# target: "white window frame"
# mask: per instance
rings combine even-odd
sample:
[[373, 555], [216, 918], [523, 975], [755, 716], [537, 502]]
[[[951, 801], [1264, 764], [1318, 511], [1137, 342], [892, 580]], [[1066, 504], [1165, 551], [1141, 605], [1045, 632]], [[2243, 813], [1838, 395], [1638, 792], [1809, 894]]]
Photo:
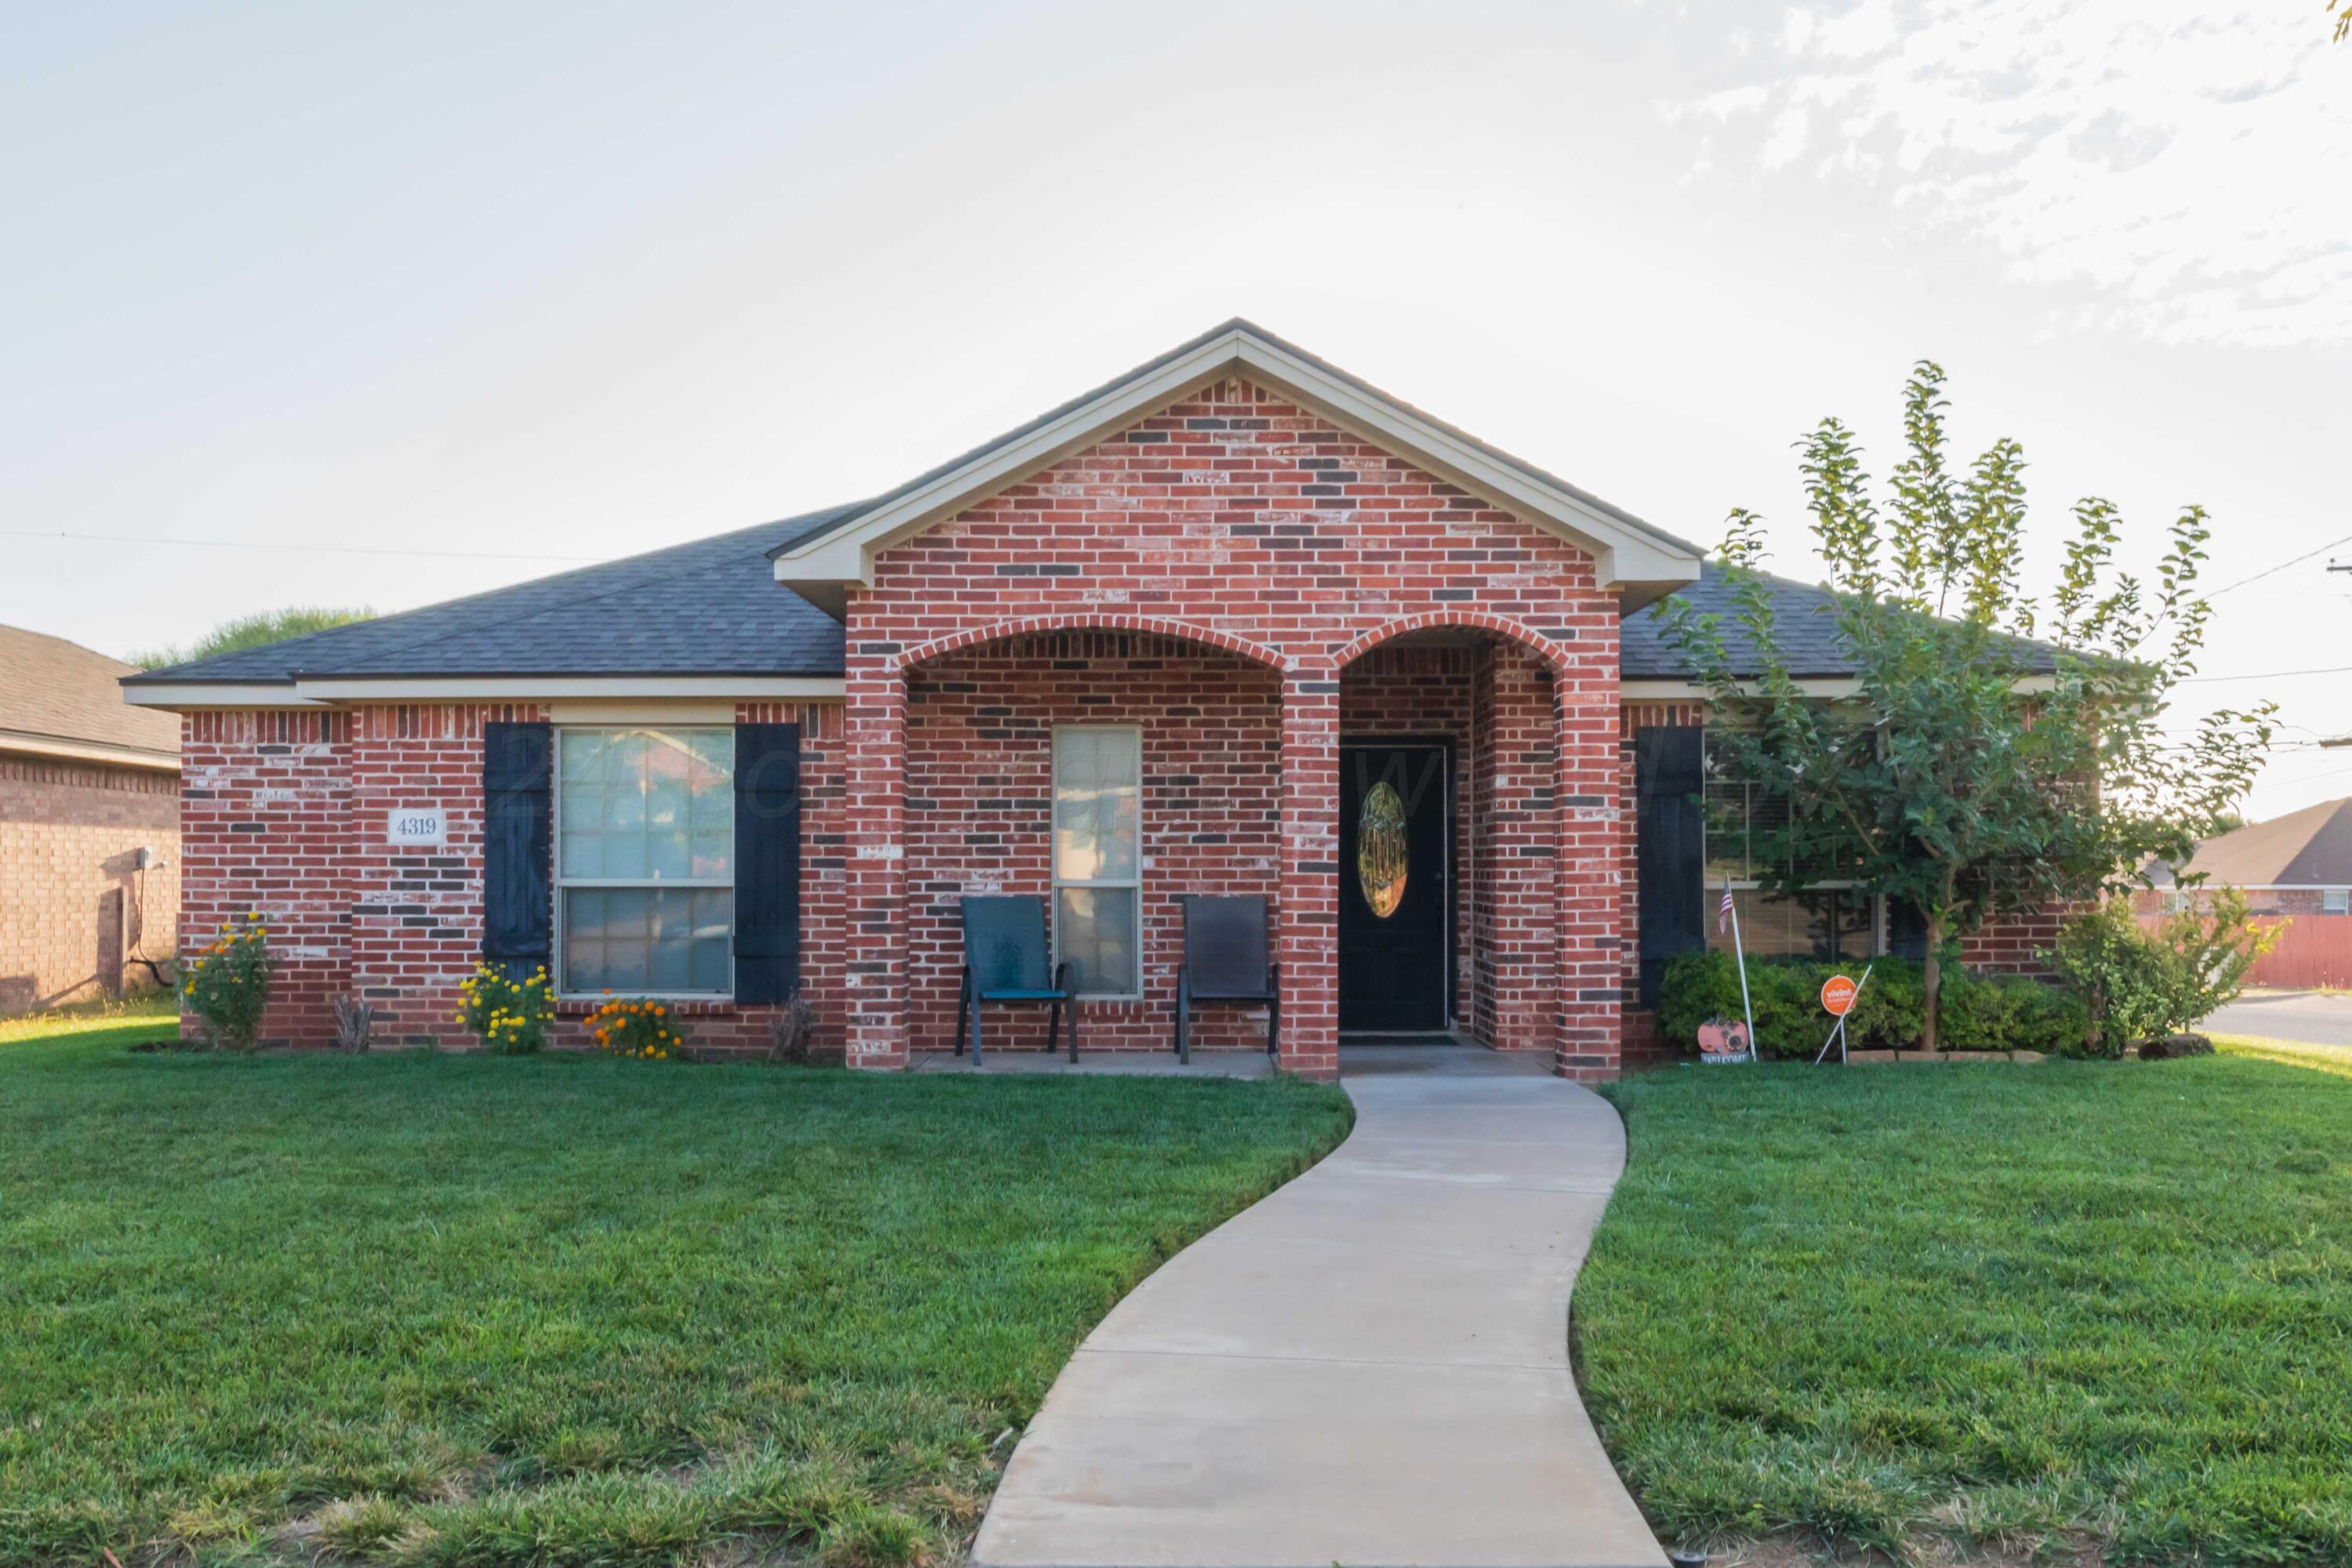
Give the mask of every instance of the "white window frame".
[[[1134, 989], [1127, 991], [1080, 992], [1086, 1000], [1107, 1002], [1139, 1002], [1144, 997], [1144, 878], [1147, 870], [1144, 784], [1145, 771], [1145, 734], [1140, 724], [1077, 722], [1053, 726], [1047, 784], [1048, 817], [1047, 852], [1051, 882], [1051, 963], [1057, 969], [1062, 961], [1062, 927], [1059, 894], [1065, 888], [1114, 890], [1133, 889], [1136, 907]], [[1132, 879], [1066, 879], [1061, 875], [1058, 850], [1058, 762], [1063, 735], [1073, 732], [1099, 733], [1120, 732], [1133, 736], [1137, 759], [1136, 873]]]
[[2322, 913], [2326, 914], [2340, 914], [2352, 913], [2352, 889], [2341, 888], [2326, 888], [2322, 889]]
[[[731, 1001], [735, 994], [734, 935], [740, 912], [734, 894], [736, 878], [716, 879], [676, 878], [625, 879], [565, 877], [562, 849], [564, 781], [562, 757], [564, 737], [576, 734], [624, 734], [658, 731], [678, 733], [730, 731], [733, 726], [705, 722], [667, 724], [656, 720], [633, 723], [556, 725], [551, 780], [551, 878], [552, 904], [551, 932], [557, 999], [567, 1001], [599, 1001], [606, 994], [603, 990], [582, 991], [571, 986], [565, 927], [566, 892], [569, 889], [727, 889], [730, 892], [730, 936], [727, 981], [724, 988], [715, 991], [616, 991], [611, 994], [682, 1002]], [[730, 867], [736, 865], [740, 847], [733, 843], [730, 822]]]

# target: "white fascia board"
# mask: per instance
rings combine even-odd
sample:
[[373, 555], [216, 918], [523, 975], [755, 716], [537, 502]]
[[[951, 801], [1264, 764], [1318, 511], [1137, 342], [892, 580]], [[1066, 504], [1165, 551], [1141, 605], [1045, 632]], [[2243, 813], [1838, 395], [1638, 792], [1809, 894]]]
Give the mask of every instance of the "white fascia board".
[[[1622, 701], [1706, 700], [1712, 697], [1711, 689], [1694, 681], [1667, 679], [1638, 679], [1621, 682], [1620, 692]], [[1802, 696], [1825, 700], [1851, 699], [1863, 695], [1861, 681], [1853, 678], [1805, 678], [1793, 681]], [[2038, 675], [2022, 678], [2015, 683], [2014, 690], [2026, 693], [2053, 689], [2056, 678]]]
[[474, 700], [750, 700], [841, 701], [846, 683], [839, 677], [514, 677], [299, 679], [292, 683], [154, 684], [124, 686], [125, 701], [135, 706], [172, 710], [321, 708], [352, 703]]
[[871, 584], [875, 554], [1092, 442], [1237, 371], [1293, 398], [1352, 432], [1563, 536], [1594, 556], [1600, 585], [1691, 583], [1699, 577], [1699, 553], [1638, 528], [1492, 457], [1385, 398], [1374, 395], [1249, 332], [1235, 328], [1149, 374], [993, 449], [834, 532], [819, 536], [776, 557], [776, 580]]
[[510, 676], [499, 677], [299, 679], [296, 689], [311, 700], [341, 703], [452, 700], [683, 699], [727, 699], [842, 701], [846, 683], [841, 677], [768, 677], [742, 676], [614, 677]]
[[178, 752], [100, 742], [79, 741], [19, 731], [0, 731], [0, 752], [176, 773], [180, 767]]
[[126, 683], [122, 688], [125, 702], [132, 706], [176, 710], [223, 709], [292, 709], [322, 707], [328, 704], [300, 696], [293, 684], [282, 682], [160, 683]]

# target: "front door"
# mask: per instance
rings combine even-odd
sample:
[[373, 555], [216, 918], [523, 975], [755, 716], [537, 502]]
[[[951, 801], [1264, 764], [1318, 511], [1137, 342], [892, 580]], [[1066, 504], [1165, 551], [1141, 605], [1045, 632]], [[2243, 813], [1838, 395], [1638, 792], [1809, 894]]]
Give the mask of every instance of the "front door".
[[1447, 1027], [1453, 942], [1450, 884], [1450, 750], [1440, 742], [1342, 746], [1339, 835], [1339, 1027], [1350, 1031], [1435, 1031]]

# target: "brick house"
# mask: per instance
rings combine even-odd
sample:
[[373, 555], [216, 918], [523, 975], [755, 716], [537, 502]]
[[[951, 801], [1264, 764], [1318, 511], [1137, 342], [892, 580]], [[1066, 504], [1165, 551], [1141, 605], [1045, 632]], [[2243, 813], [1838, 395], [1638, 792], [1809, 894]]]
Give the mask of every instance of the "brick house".
[[[1660, 636], [1654, 607], [1668, 593], [1719, 594], [1697, 547], [1423, 413], [1247, 323], [1231, 322], [877, 499], [126, 681], [131, 701], [184, 714], [187, 826], [184, 921], [197, 932], [251, 907], [268, 911], [289, 956], [267, 1036], [323, 1042], [339, 994], [374, 1001], [393, 1036], [457, 1043], [453, 991], [478, 962], [551, 965], [576, 1019], [604, 993], [672, 996], [701, 1048], [757, 1047], [795, 986], [816, 1008], [821, 1040], [858, 1067], [894, 1068], [951, 1042], [961, 956], [957, 897], [1002, 890], [1046, 899], [1055, 954], [1078, 973], [1087, 1049], [1166, 1049], [1183, 894], [1253, 893], [1273, 900], [1286, 1066], [1328, 1078], [1342, 1034], [1447, 1035], [1497, 1049], [1549, 1051], [1565, 1074], [1607, 1078], [1645, 1040], [1643, 1004], [1664, 959], [1713, 939], [1707, 867], [1738, 877], [1738, 848], [1703, 834], [1700, 698]], [[1899, 919], [1833, 889], [1801, 909], [1752, 908], [1754, 924], [1794, 951], [1873, 952], [1903, 942]], [[1404, 891], [1377, 912], [1357, 866], [1359, 828], [1376, 804], [1404, 847]], [[1264, 1015], [1203, 1014], [1200, 1044], [1261, 1045]], [[1784, 625], [1825, 625], [1820, 591], [1783, 583]], [[1850, 672], [1826, 645], [1805, 673], [1828, 696]], [[2012, 931], [1973, 957], [2021, 963], [2035, 942]]]
[[0, 1016], [103, 997], [162, 981], [158, 967], [174, 954], [178, 900], [178, 723], [171, 715], [125, 707], [116, 683], [133, 668], [62, 639], [12, 627], [0, 627]]
[[2173, 868], [2159, 864], [2150, 868], [2152, 887], [2135, 894], [2137, 913], [2153, 916], [2208, 901], [2224, 887], [2243, 891], [2253, 914], [2310, 917], [2352, 915], [2352, 796], [2324, 802], [2263, 823], [2252, 824], [2204, 840], [2180, 874], [2193, 879], [2190, 887], [2179, 886]]

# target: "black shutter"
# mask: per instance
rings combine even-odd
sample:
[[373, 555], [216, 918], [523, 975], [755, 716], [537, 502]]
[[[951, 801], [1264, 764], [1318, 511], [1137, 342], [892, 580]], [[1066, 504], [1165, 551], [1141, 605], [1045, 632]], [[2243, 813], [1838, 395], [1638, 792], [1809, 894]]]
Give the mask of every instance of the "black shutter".
[[1706, 948], [1706, 889], [1704, 884], [1703, 728], [1699, 726], [1649, 726], [1635, 731], [1638, 942], [1641, 1004], [1654, 1007], [1666, 960]]
[[486, 722], [483, 757], [485, 918], [483, 950], [486, 962], [510, 977], [520, 980], [551, 961], [551, 874], [552, 727], [546, 722]]
[[735, 997], [740, 1003], [776, 1003], [790, 999], [799, 980], [801, 826], [799, 774], [800, 730], [794, 724], [743, 723], [735, 727]]
[[1925, 920], [1917, 906], [1906, 900], [1890, 897], [1886, 901], [1888, 934], [1887, 952], [1891, 955], [1916, 961], [1924, 961], [1927, 950], [1927, 927]]

